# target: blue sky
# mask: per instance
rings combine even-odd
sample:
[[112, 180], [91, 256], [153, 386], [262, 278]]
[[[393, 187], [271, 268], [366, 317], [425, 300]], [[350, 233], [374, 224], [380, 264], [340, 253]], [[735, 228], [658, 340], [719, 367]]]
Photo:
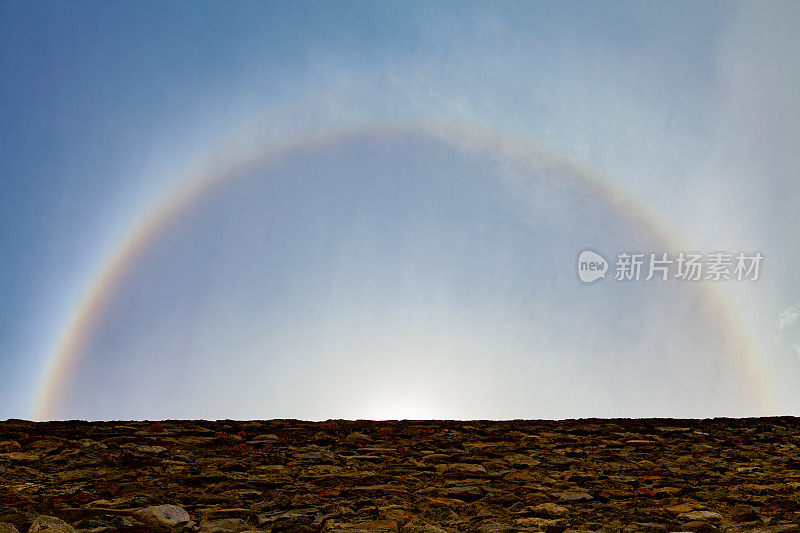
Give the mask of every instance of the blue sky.
[[[770, 267], [759, 282], [716, 287], [754, 346], [772, 394], [772, 413], [800, 411], [800, 327], [791, 311], [800, 298], [800, 229], [798, 57], [800, 11], [795, 3], [758, 3], [378, 3], [44, 3], [0, 2], [0, 214], [0, 290], [0, 417], [30, 417], [47, 365], [77, 308], [110, 257], [136, 225], [189, 176], [208, 174], [243, 153], [267, 153], [282, 142], [360, 126], [443, 125], [460, 131], [489, 130], [566, 158], [642, 205], [689, 250], [762, 250]], [[404, 416], [404, 406], [422, 415], [472, 417], [670, 414], [752, 413], [751, 405], [732, 405], [737, 381], [716, 367], [680, 361], [727, 349], [708, 323], [688, 331], [675, 313], [694, 314], [695, 296], [666, 287], [603, 285], [590, 294], [565, 264], [567, 276], [552, 288], [563, 258], [589, 245], [612, 255], [630, 245], [656, 247], [652, 239], [632, 240], [631, 229], [602, 203], [556, 181], [491, 157], [456, 153], [430, 139], [344, 143], [331, 153], [308, 151], [277, 169], [263, 163], [245, 183], [272, 183], [206, 200], [166, 231], [169, 247], [155, 241], [115, 293], [85, 354], [76, 394], [64, 398], [62, 417], [281, 416], [281, 409], [260, 411], [258, 405], [277, 405], [289, 416]], [[223, 392], [249, 373], [277, 390], [209, 404], [198, 399], [197, 385], [219, 376]], [[314, 363], [342, 380], [327, 393], [337, 399], [279, 401]], [[390, 398], [372, 390], [374, 409], [358, 409], [347, 375], [362, 375], [359, 384], [396, 373]], [[680, 369], [640, 411], [630, 411], [630, 398], [642, 395], [643, 377], [663, 368]], [[511, 172], [528, 181], [537, 202], [519, 209], [498, 184]], [[135, 387], [161, 364], [186, 377], [179, 388], [157, 383], [146, 394]], [[717, 380], [720, 393], [686, 397], [708, 408], [671, 407], [670, 396]], [[479, 385], [484, 375], [498, 400], [485, 406], [457, 383]], [[650, 319], [648, 327], [623, 320], [591, 324], [605, 308]], [[565, 407], [554, 405], [571, 382], [587, 392]], [[359, 353], [384, 353], [386, 364], [367, 371]], [[253, 296], [280, 286], [284, 296], [270, 304]], [[318, 207], [299, 222], [291, 200]], [[426, 349], [435, 371], [413, 375]], [[625, 351], [650, 350], [638, 363], [619, 357]], [[424, 328], [407, 316], [428, 312], [434, 317]], [[461, 368], [446, 384], [432, 384], [429, 374], [448, 375]], [[285, 257], [286, 245], [306, 242], [300, 253]], [[295, 329], [269, 317], [295, 316]], [[551, 267], [525, 277], [544, 257]], [[328, 312], [308, 303], [328, 296]], [[300, 342], [314, 330], [322, 337], [316, 344]], [[400, 165], [377, 179], [388, 160]], [[414, 178], [420, 185], [388, 194]], [[587, 232], [576, 211], [596, 225]], [[530, 384], [508, 386], [523, 373]], [[367, 323], [377, 335], [355, 332]], [[391, 367], [396, 359], [412, 361], [406, 367]], [[438, 295], [438, 307], [421, 294]], [[338, 189], [319, 185], [337, 179]], [[405, 278], [407, 291], [393, 290]]]

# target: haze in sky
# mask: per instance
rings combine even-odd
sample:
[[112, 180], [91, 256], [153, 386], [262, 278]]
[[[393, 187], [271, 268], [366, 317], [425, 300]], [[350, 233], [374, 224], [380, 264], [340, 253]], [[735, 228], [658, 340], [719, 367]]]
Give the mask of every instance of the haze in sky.
[[[800, 58], [800, 5], [788, 2], [628, 3], [551, 2], [39, 3], [0, 1], [0, 234], [0, 418], [64, 419], [261, 418], [530, 418], [800, 414]], [[577, 258], [588, 249], [605, 260], [605, 276], [584, 284]], [[701, 280], [679, 279], [680, 255], [701, 254]], [[738, 253], [761, 258], [758, 271], [736, 280]], [[714, 280], [712, 261], [717, 254], [730, 254], [730, 279]], [[643, 253], [640, 279], [624, 279], [624, 258]], [[665, 276], [648, 270], [653, 259], [667, 259]]]

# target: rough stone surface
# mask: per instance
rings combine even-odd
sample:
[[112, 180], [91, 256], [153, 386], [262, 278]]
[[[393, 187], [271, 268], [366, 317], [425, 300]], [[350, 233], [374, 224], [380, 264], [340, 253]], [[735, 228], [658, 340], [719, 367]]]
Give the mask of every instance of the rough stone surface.
[[35, 519], [28, 530], [29, 533], [74, 533], [75, 530], [69, 525], [59, 518], [51, 516], [42, 515]]
[[314, 423], [288, 420], [256, 421], [190, 421], [89, 423], [81, 422], [36, 423], [14, 420], [0, 422], [0, 533], [31, 532], [193, 531], [200, 532], [292, 531], [297, 532], [417, 532], [602, 531], [606, 532], [745, 531], [800, 533], [800, 419], [787, 417], [754, 419], [676, 420], [628, 420], [416, 422], [333, 421]]
[[188, 513], [182, 508], [178, 506], [169, 504], [164, 504], [156, 506], [150, 506], [133, 512], [134, 518], [146, 525], [154, 527], [164, 527], [171, 528], [187, 524], [190, 520]]

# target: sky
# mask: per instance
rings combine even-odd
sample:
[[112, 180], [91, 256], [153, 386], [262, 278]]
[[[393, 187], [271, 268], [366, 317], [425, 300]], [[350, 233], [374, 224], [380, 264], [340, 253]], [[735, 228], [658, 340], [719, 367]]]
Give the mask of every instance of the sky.
[[[329, 418], [550, 418], [638, 416], [696, 417], [800, 414], [800, 68], [800, 5], [793, 2], [115, 2], [0, 2], [0, 339], [0, 419]], [[762, 254], [758, 279], [727, 280], [615, 279], [620, 253]], [[582, 283], [577, 258], [587, 249], [607, 260], [606, 277]]]

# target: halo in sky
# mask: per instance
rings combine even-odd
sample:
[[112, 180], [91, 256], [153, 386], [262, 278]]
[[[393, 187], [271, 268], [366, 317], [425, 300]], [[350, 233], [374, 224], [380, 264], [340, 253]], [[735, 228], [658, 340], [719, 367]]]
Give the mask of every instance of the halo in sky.
[[125, 419], [130, 418], [556, 418], [580, 416], [696, 416], [757, 414], [760, 391], [745, 367], [741, 351], [698, 283], [615, 283], [605, 280], [587, 287], [576, 280], [575, 258], [586, 247], [615, 254], [619, 250], [670, 251], [662, 236], [618, 202], [601, 195], [571, 167], [543, 160], [515, 158], [505, 151], [474, 150], [421, 131], [384, 131], [333, 138], [238, 168], [170, 216], [135, 252], [73, 348], [73, 368], [50, 396], [41, 415], [45, 418]]

